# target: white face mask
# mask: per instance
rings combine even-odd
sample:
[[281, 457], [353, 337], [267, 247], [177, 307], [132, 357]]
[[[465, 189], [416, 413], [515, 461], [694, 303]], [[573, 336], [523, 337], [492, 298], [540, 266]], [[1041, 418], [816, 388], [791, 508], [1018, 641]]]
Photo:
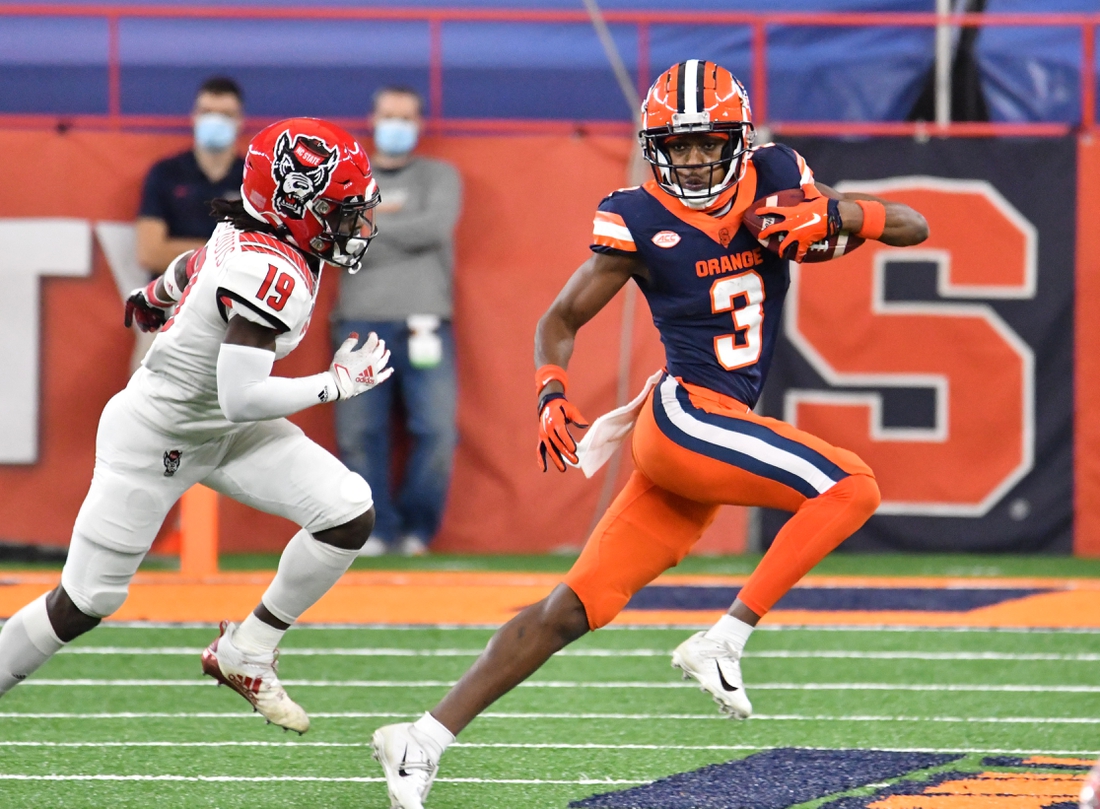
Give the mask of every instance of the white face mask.
[[233, 146], [236, 140], [239, 126], [236, 120], [221, 113], [209, 112], [197, 116], [194, 123], [194, 137], [196, 145], [201, 149], [212, 151], [222, 151]]
[[380, 152], [393, 156], [400, 156], [408, 154], [415, 148], [419, 134], [417, 124], [409, 120], [397, 118], [384, 118], [377, 121], [375, 125], [374, 138], [375, 145]]

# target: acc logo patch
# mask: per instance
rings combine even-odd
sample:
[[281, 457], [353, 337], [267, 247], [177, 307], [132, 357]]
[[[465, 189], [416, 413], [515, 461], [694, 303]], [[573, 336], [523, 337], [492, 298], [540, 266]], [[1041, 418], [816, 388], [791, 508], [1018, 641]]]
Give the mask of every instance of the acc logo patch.
[[673, 231], [664, 230], [657, 233], [653, 236], [651, 241], [656, 245], [663, 248], [671, 248], [678, 244], [681, 240], [681, 236]]

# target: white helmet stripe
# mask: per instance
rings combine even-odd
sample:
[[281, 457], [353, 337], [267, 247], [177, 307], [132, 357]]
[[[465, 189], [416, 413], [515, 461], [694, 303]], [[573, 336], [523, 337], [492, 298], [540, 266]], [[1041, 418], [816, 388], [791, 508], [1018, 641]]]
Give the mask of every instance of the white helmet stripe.
[[699, 60], [686, 60], [684, 72], [684, 113], [688, 114], [701, 112], [698, 101], [699, 91], [698, 83], [699, 65]]

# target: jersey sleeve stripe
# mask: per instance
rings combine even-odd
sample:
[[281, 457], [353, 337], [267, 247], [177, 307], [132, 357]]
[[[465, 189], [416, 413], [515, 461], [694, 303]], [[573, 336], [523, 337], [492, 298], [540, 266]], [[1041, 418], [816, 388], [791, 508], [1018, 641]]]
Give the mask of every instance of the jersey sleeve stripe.
[[795, 152], [798, 169], [800, 173], [800, 185], [805, 186], [814, 182], [814, 174], [803, 157], [799, 153]]
[[[241, 248], [243, 252], [256, 252], [277, 257], [288, 260], [287, 255], [281, 251], [262, 244], [242, 243]], [[304, 272], [297, 262], [293, 261], [289, 262], [299, 277], [306, 285], [308, 291], [312, 295], [314, 291], [314, 280], [312, 274], [307, 270]]]
[[634, 241], [628, 228], [624, 226], [602, 221], [596, 220], [593, 226], [593, 233], [596, 237], [602, 236], [633, 244]]
[[217, 301], [222, 318], [228, 322], [228, 310], [237, 306], [244, 306], [262, 318], [273, 329], [280, 333], [286, 333], [290, 331], [289, 327], [274, 315], [257, 306], [236, 293], [221, 286], [217, 290]]

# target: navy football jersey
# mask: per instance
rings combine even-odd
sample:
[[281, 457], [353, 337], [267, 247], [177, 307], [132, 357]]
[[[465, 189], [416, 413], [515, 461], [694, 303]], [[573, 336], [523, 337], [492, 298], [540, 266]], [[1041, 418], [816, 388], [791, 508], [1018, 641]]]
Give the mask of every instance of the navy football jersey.
[[636, 256], [649, 270], [649, 279], [635, 278], [645, 295], [665, 348], [668, 373], [683, 380], [732, 397], [754, 408], [758, 400], [769, 368], [780, 324], [782, 306], [789, 284], [789, 262], [764, 249], [741, 223], [742, 214], [752, 202], [781, 190], [800, 188], [814, 179], [803, 158], [787, 146], [770, 144], [753, 150], [728, 212], [718, 217], [690, 209], [651, 181], [642, 186], [618, 191], [601, 201], [594, 224], [592, 251]]

